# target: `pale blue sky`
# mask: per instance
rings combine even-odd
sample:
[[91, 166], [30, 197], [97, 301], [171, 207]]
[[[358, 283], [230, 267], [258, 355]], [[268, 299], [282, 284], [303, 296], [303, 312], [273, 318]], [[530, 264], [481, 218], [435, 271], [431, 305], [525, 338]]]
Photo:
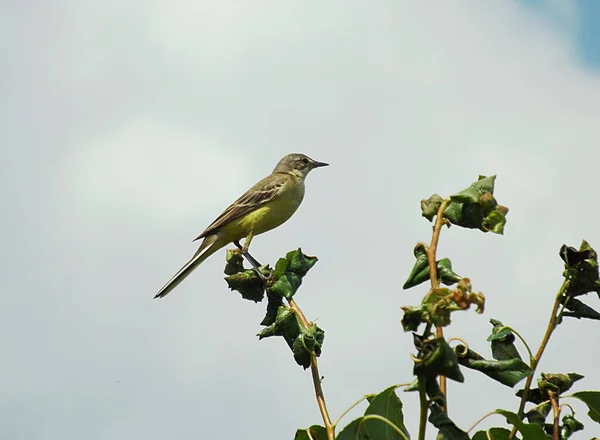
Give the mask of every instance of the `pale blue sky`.
[[575, 48], [579, 60], [585, 68], [594, 69], [600, 69], [600, 2], [593, 0], [574, 0], [570, 5], [566, 2], [553, 0], [519, 0], [525, 5], [529, 6], [534, 12], [547, 20], [553, 27], [564, 32], [564, 36]]

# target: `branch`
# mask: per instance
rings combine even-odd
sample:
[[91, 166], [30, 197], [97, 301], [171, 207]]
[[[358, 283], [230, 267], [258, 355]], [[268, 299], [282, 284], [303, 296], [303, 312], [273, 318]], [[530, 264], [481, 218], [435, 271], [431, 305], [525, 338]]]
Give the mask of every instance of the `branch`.
[[[445, 199], [441, 204], [437, 212], [436, 219], [433, 230], [432, 239], [430, 244], [427, 249], [427, 254], [429, 267], [431, 286], [432, 291], [440, 287], [437, 275], [436, 253], [442, 226], [447, 223], [443, 215], [446, 208], [450, 201], [449, 199]], [[446, 413], [448, 404], [447, 399], [447, 395], [446, 376], [440, 376], [440, 387], [441, 391], [446, 397], [446, 401], [443, 408]], [[443, 338], [443, 331], [442, 327], [436, 327], [436, 338]]]
[[[335, 436], [335, 429], [328, 412], [325, 401], [323, 390], [321, 384], [321, 377], [319, 372], [317, 358], [315, 354], [313, 353], [311, 361], [311, 370], [316, 399], [322, 416], [326, 431], [328, 440], [334, 440]], [[288, 302], [290, 307], [296, 314], [306, 329], [310, 329], [311, 325], [297, 304], [294, 299], [289, 299]]]
[[552, 440], [559, 440], [560, 422], [560, 412], [561, 410], [558, 404], [558, 394], [554, 392], [550, 392], [549, 395], [551, 403], [553, 410], [554, 417], [553, 418], [553, 429]]
[[[519, 407], [518, 414], [521, 419], [524, 415], [524, 410], [528, 395], [532, 384], [535, 371], [545, 350], [551, 336], [558, 324], [559, 317], [558, 312], [561, 304], [560, 300], [563, 294], [568, 290], [569, 284], [569, 280], [565, 280], [561, 286], [556, 296], [550, 318], [544, 336], [536, 354], [531, 361], [532, 374], [527, 378]], [[515, 426], [509, 435], [508, 440], [513, 439], [517, 429]]]
[[426, 429], [427, 423], [427, 415], [429, 407], [429, 403], [426, 396], [425, 377], [418, 377], [418, 384], [420, 403], [420, 412], [419, 425], [418, 440], [425, 440]]

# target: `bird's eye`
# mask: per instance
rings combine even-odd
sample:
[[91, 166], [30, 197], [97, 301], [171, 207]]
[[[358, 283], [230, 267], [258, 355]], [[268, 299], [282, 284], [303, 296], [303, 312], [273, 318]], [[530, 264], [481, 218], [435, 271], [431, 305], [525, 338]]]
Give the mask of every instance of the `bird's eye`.
[[303, 158], [302, 161], [304, 164], [308, 164], [309, 162], [310, 161], [306, 158]]

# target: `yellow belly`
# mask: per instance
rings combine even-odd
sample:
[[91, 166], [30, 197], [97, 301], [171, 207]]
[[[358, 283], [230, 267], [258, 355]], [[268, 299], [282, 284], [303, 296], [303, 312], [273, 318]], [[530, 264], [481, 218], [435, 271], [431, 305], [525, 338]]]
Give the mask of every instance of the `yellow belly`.
[[229, 242], [246, 238], [251, 231], [255, 235], [261, 234], [279, 226], [288, 220], [296, 211], [300, 205], [301, 199], [297, 200], [292, 198], [283, 197], [279, 199], [264, 205], [252, 212], [242, 217], [231, 222], [222, 228], [220, 232]]

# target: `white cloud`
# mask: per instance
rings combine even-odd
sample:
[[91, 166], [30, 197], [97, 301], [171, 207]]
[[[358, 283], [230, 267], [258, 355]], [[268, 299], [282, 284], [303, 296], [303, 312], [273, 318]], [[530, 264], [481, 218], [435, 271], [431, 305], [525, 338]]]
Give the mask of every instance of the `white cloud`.
[[174, 221], [197, 214], [199, 204], [218, 210], [224, 197], [235, 192], [243, 183], [246, 178], [246, 172], [242, 166], [243, 162], [222, 142], [202, 138], [194, 133], [188, 133], [178, 127], [155, 120], [135, 120], [123, 128], [86, 144], [79, 145], [67, 155], [64, 166], [66, 173], [63, 190], [65, 194], [69, 194], [74, 209], [84, 209], [89, 216], [114, 214], [116, 221], [123, 211], [131, 209], [149, 216], [154, 221]]

